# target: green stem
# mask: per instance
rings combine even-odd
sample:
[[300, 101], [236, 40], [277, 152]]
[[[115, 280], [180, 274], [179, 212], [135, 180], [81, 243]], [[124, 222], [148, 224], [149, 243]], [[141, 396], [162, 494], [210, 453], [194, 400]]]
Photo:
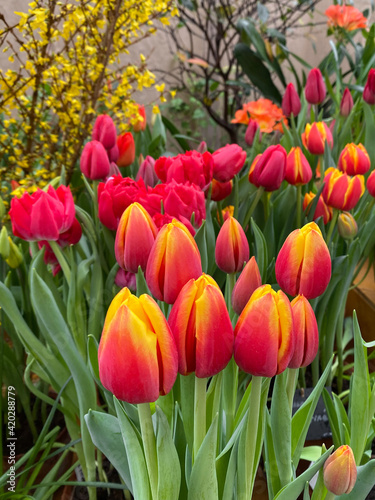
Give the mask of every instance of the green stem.
[[153, 500], [157, 500], [158, 482], [158, 469], [157, 464], [156, 441], [152, 421], [151, 411], [149, 403], [138, 404], [138, 411], [145, 456], [151, 489], [151, 495]]
[[260, 407], [260, 403], [262, 383], [262, 377], [253, 377], [249, 403], [249, 409], [247, 421], [246, 435], [245, 456], [246, 491], [247, 496], [245, 500], [251, 500], [252, 496], [256, 472], [256, 465], [254, 461], [256, 449]]
[[223, 215], [222, 210], [222, 205], [221, 201], [218, 201], [217, 204], [218, 216], [220, 225], [221, 227], [224, 223]]
[[244, 221], [242, 225], [245, 231], [247, 226], [254, 211], [264, 191], [264, 189], [261, 185], [257, 190], [255, 197], [252, 203], [249, 208], [248, 212], [246, 213]]
[[334, 500], [336, 497], [337, 496], [333, 493], [328, 491], [325, 497], [324, 496], [324, 500]]
[[289, 368], [288, 370], [287, 377], [286, 388], [287, 394], [290, 410], [290, 414], [292, 414], [293, 401], [296, 388], [299, 370], [298, 368], [296, 369]]
[[239, 199], [239, 182], [238, 177], [239, 176], [235, 175], [233, 180], [234, 186], [234, 217], [237, 221], [238, 219]]
[[71, 274], [69, 265], [64, 255], [60, 246], [54, 241], [49, 241], [49, 243], [61, 267], [68, 284], [70, 284], [71, 280]]
[[338, 362], [337, 382], [338, 390], [338, 394], [342, 393], [343, 383], [343, 345], [342, 340], [343, 334], [343, 330], [344, 314], [340, 312], [340, 314], [337, 325], [336, 330], [336, 343]]
[[233, 325], [234, 321], [235, 323], [236, 315], [232, 307], [232, 303], [231, 298], [232, 298], [232, 294], [236, 281], [236, 273], [229, 273], [231, 274], [227, 274], [227, 283], [226, 296], [227, 308]]
[[267, 222], [269, 215], [269, 193], [265, 191], [263, 194], [263, 200], [264, 212], [264, 216], [265, 222]]
[[297, 185], [297, 227], [298, 229], [301, 227], [302, 213], [302, 185]]
[[194, 409], [194, 432], [193, 455], [193, 463], [196, 458], [201, 445], [205, 437], [206, 433], [206, 395], [207, 379], [195, 377]]
[[332, 237], [333, 232], [336, 225], [337, 220], [339, 215], [339, 210], [334, 208], [333, 210], [333, 214], [328, 231], [326, 238], [327, 247], [328, 246]]

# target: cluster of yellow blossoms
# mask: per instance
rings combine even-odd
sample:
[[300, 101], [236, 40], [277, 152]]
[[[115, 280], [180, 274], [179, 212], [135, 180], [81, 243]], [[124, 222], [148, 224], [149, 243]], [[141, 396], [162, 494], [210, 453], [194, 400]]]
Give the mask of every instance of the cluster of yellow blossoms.
[[[36, 185], [42, 186], [63, 170], [69, 179], [81, 153], [83, 143], [91, 131], [92, 124], [97, 114], [103, 112], [110, 114], [118, 124], [120, 130], [137, 117], [137, 106], [132, 99], [132, 92], [155, 85], [155, 76], [147, 69], [145, 56], [141, 55], [137, 64], [130, 62], [129, 49], [134, 42], [153, 34], [156, 30], [154, 23], [156, 19], [166, 24], [177, 12], [172, 0], [36, 0], [29, 4], [29, 11], [16, 13], [20, 18], [18, 24], [11, 25], [3, 18], [0, 33], [0, 46], [4, 52], [9, 51], [12, 68], [5, 71], [0, 70], [0, 176], [2, 187], [8, 189], [10, 181], [17, 182], [23, 189], [34, 190]], [[162, 101], [165, 88], [158, 86]]]

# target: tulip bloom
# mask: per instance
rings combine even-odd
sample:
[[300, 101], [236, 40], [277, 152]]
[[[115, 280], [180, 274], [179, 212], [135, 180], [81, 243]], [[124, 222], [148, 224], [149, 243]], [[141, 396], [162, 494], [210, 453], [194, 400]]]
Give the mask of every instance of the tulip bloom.
[[348, 117], [354, 105], [353, 98], [348, 88], [345, 88], [341, 101], [340, 106], [340, 115], [344, 117]]
[[211, 184], [212, 188], [211, 195], [211, 199], [214, 201], [221, 201], [227, 197], [231, 194], [232, 190], [233, 181], [232, 180], [227, 182], [220, 182], [214, 179], [213, 179]]
[[306, 99], [309, 104], [317, 104], [321, 103], [324, 99], [326, 95], [326, 88], [324, 80], [320, 70], [318, 68], [314, 68], [310, 70], [307, 79], [305, 89], [305, 95]]
[[[255, 136], [257, 131], [260, 127], [257, 121], [252, 119], [250, 119], [245, 133], [245, 141], [247, 145], [251, 147], [253, 144]], [[262, 137], [262, 133], [260, 130], [259, 132], [259, 140], [260, 142]]]
[[302, 295], [298, 295], [291, 303], [293, 318], [295, 342], [294, 352], [291, 360], [288, 366], [290, 368], [298, 368], [308, 366], [315, 358], [317, 354], [319, 346], [319, 333], [316, 318], [313, 310], [307, 299]]
[[300, 147], [293, 147], [288, 154], [286, 163], [285, 180], [290, 184], [297, 186], [307, 184], [311, 180], [312, 176], [312, 171], [308, 161], [302, 151]]
[[351, 213], [347, 212], [343, 212], [339, 214], [337, 222], [338, 231], [341, 237], [347, 240], [351, 240], [357, 235], [358, 231], [358, 226], [355, 219]]
[[176, 379], [178, 363], [177, 351], [173, 337], [167, 322], [155, 301], [147, 295], [141, 295], [138, 299], [125, 287], [113, 300], [107, 312], [98, 352], [99, 370], [100, 379], [104, 387], [111, 392], [119, 399], [134, 404], [156, 401], [160, 395], [165, 395], [170, 391]]
[[220, 182], [228, 182], [241, 170], [246, 160], [246, 153], [238, 144], [229, 144], [215, 151], [212, 155], [214, 165], [213, 168], [213, 177]]
[[286, 369], [294, 352], [294, 336], [292, 312], [290, 303], [286, 295], [280, 290], [276, 292], [268, 285], [263, 285], [255, 290], [240, 316], [234, 331], [235, 340], [234, 347], [234, 358], [239, 367], [246, 372], [256, 376], [273, 377]]
[[293, 84], [294, 83], [289, 83], [286, 88], [282, 101], [282, 110], [285, 116], [289, 118], [292, 114], [296, 117], [300, 113], [301, 107], [301, 102], [298, 94]]
[[197, 280], [190, 279], [182, 289], [172, 308], [168, 321], [177, 346], [179, 365], [178, 371], [184, 376], [194, 372], [199, 379], [212, 376], [223, 370], [232, 357], [234, 337], [232, 325], [221, 290], [213, 278], [203, 273]]
[[230, 274], [242, 270], [244, 263], [248, 261], [249, 257], [249, 245], [244, 231], [238, 221], [233, 217], [229, 216], [221, 228], [217, 238], [215, 250], [215, 258], [217, 266], [226, 273]]
[[184, 285], [191, 279], [196, 279], [202, 274], [201, 259], [197, 245], [186, 226], [174, 219], [172, 222], [162, 227], [156, 238], [148, 259], [146, 270], [146, 281], [149, 288], [152, 293], [158, 300], [162, 300], [169, 304], [173, 304]]
[[287, 154], [285, 149], [280, 145], [276, 145], [274, 146], [269, 146], [260, 157], [256, 157], [249, 171], [249, 181], [257, 187], [262, 187], [267, 191], [273, 191], [279, 189], [285, 177]]
[[120, 167], [125, 167], [129, 166], [134, 162], [135, 158], [135, 145], [133, 136], [130, 131], [123, 134], [117, 137], [117, 144], [119, 151], [119, 156], [116, 164]]
[[115, 147], [117, 138], [117, 134], [115, 125], [111, 117], [108, 115], [103, 114], [98, 116], [93, 127], [92, 138], [95, 141], [99, 141], [103, 146], [106, 150], [110, 150]]
[[278, 255], [276, 261], [275, 270], [277, 282], [284, 291], [290, 295], [295, 296], [299, 294], [303, 295], [308, 299], [312, 299], [322, 294], [325, 290], [331, 278], [331, 260], [328, 248], [316, 223], [312, 222], [289, 234]]
[[334, 208], [347, 211], [352, 209], [357, 203], [365, 191], [364, 178], [362, 175], [358, 175], [351, 177], [335, 168], [332, 167], [327, 169], [324, 180], [325, 185], [322, 194], [326, 204]]
[[68, 230], [73, 224], [75, 217], [75, 210], [73, 197], [69, 187], [61, 186], [56, 190], [50, 185], [46, 191], [39, 189], [31, 195], [27, 192], [20, 198], [12, 198], [11, 203], [10, 216], [14, 235], [27, 241], [38, 241], [42, 240], [53, 241], [57, 241], [62, 233]]
[[253, 256], [245, 266], [238, 279], [233, 289], [231, 300], [232, 306], [234, 311], [239, 315], [240, 315], [254, 291], [262, 285], [261, 277], [257, 263], [254, 256]]
[[353, 489], [357, 478], [357, 469], [352, 449], [347, 445], [342, 445], [327, 459], [324, 465], [324, 471], [323, 476], [325, 485], [327, 490], [338, 496], [341, 495], [350, 493]]
[[317, 155], [321, 155], [324, 153], [325, 143], [326, 140], [330, 148], [334, 147], [333, 146], [333, 139], [331, 131], [325, 122], [315, 122], [312, 124], [306, 124], [305, 131], [302, 135], [302, 140], [303, 144], [310, 153]]
[[175, 156], [177, 157], [161, 157], [155, 161], [155, 166], [154, 166], [156, 174], [163, 183], [168, 183], [174, 180], [178, 183], [190, 182], [195, 184], [204, 190], [208, 187], [212, 179], [213, 173], [213, 159], [211, 153], [207, 152], [201, 154], [194, 150]]
[[371, 161], [367, 152], [365, 148], [362, 144], [355, 145], [354, 143], [349, 143], [351, 144], [347, 144], [341, 153], [338, 162], [338, 168], [342, 171], [346, 173], [351, 176], [360, 174], [361, 175], [365, 174], [369, 170], [371, 165]]
[[146, 127], [147, 123], [145, 107], [142, 105], [138, 105], [138, 113], [139, 117], [137, 117], [137, 121], [133, 124], [133, 128], [134, 132], [137, 132], [144, 131]]
[[139, 203], [133, 203], [123, 213], [117, 229], [115, 244], [115, 253], [116, 259], [120, 267], [125, 270], [136, 274], [139, 266], [145, 271], [150, 252], [158, 232], [156, 225], [146, 210]]
[[367, 180], [367, 182], [366, 186], [369, 193], [372, 197], [375, 197], [375, 170], [373, 171], [372, 171]]
[[94, 140], [87, 143], [86, 144], [83, 149], [80, 160], [80, 168], [85, 177], [93, 180], [104, 179], [108, 176], [110, 169], [110, 164], [107, 152], [102, 143], [98, 141]]
[[[313, 221], [317, 219], [322, 216], [324, 224], [327, 224], [332, 218], [333, 213], [332, 208], [326, 205], [322, 196], [320, 194], [315, 210], [313, 217]], [[316, 195], [312, 192], [310, 192], [305, 194], [303, 205], [303, 210], [307, 210], [307, 215], [310, 209], [309, 206], [312, 202]]]

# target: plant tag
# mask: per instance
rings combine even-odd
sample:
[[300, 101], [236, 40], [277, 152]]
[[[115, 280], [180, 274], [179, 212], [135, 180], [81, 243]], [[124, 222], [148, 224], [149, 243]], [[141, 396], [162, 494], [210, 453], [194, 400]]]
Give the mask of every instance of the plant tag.
[[[313, 416], [311, 422], [306, 438], [307, 441], [324, 439], [332, 436], [327, 413], [322, 396], [320, 396]], [[294, 396], [292, 413], [294, 414], [310, 395], [314, 388], [305, 388], [303, 389], [297, 389]], [[326, 387], [327, 390], [331, 396], [331, 388]]]

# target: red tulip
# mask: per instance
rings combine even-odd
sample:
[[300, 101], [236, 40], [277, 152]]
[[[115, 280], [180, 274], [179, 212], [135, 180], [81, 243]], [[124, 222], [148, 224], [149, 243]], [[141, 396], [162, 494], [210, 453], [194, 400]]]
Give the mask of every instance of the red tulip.
[[[323, 217], [324, 224], [327, 224], [332, 218], [332, 208], [326, 205], [322, 196], [320, 194], [315, 210], [313, 217], [313, 220], [317, 220], [319, 217]], [[307, 210], [307, 215], [311, 208], [306, 209], [312, 202], [316, 195], [312, 192], [310, 192], [305, 194], [303, 205], [303, 210]]]
[[322, 294], [328, 285], [331, 277], [331, 260], [328, 248], [316, 223], [312, 222], [289, 234], [278, 255], [276, 261], [275, 270], [277, 282], [284, 291], [290, 295], [295, 296], [299, 294], [304, 296], [308, 299], [312, 299]]
[[246, 153], [238, 144], [227, 144], [227, 145], [215, 151], [212, 155], [214, 164], [213, 171], [213, 177], [220, 182], [228, 182], [241, 170], [246, 160]]
[[85, 145], [81, 155], [80, 162], [80, 168], [85, 177], [93, 180], [104, 179], [107, 177], [110, 170], [110, 164], [107, 152], [101, 142], [94, 140], [89, 142]]
[[117, 271], [114, 282], [119, 288], [123, 288], [126, 287], [130, 290], [135, 293], [136, 291], [136, 275], [133, 273], [125, 271], [121, 268]]
[[139, 116], [136, 121], [137, 122], [133, 123], [133, 128], [134, 132], [138, 132], [143, 131], [146, 129], [147, 121], [145, 107], [142, 105], [138, 105], [138, 112]]
[[327, 459], [324, 465], [324, 474], [323, 472], [324, 483], [328, 491], [337, 496], [350, 493], [353, 489], [357, 478], [357, 470], [354, 456], [351, 448], [347, 445], [342, 445]]
[[254, 256], [248, 261], [238, 279], [233, 289], [231, 300], [232, 306], [234, 310], [239, 316], [246, 305], [252, 294], [256, 289], [262, 285], [261, 277], [257, 263]]
[[117, 135], [116, 128], [112, 118], [108, 115], [103, 114], [98, 116], [93, 127], [92, 138], [95, 141], [99, 141], [103, 145], [106, 150], [111, 150], [116, 145]]
[[375, 69], [371, 68], [369, 71], [366, 83], [364, 88], [363, 95], [363, 100], [367, 103], [371, 105], [375, 104]]
[[293, 368], [298, 368], [308, 366], [315, 358], [317, 354], [319, 346], [319, 333], [316, 318], [313, 310], [307, 299], [302, 295], [298, 295], [291, 303], [293, 318], [295, 342], [294, 352], [288, 367]]
[[125, 167], [129, 166], [134, 162], [135, 158], [135, 145], [133, 136], [131, 132], [127, 132], [117, 137], [117, 144], [119, 151], [119, 157], [116, 164], [120, 167]]
[[367, 182], [366, 186], [369, 193], [372, 197], [375, 197], [375, 170], [373, 171], [372, 171], [367, 180]]
[[229, 216], [222, 226], [219, 232], [216, 243], [215, 252], [215, 258], [217, 266], [223, 271], [228, 274], [240, 271], [249, 258], [249, 245], [244, 231], [238, 221], [233, 217]]
[[353, 209], [365, 191], [364, 178], [362, 175], [358, 175], [351, 177], [335, 168], [331, 167], [325, 172], [324, 187], [322, 194], [326, 204], [334, 208], [347, 211]]
[[108, 310], [99, 347], [98, 355], [100, 380], [105, 388], [110, 391], [119, 399], [134, 404], [156, 401], [160, 395], [166, 395], [171, 389], [176, 379], [178, 363], [176, 346], [171, 332], [167, 322], [155, 301], [147, 295], [141, 295], [138, 299], [125, 287], [113, 300]]
[[195, 184], [204, 190], [208, 187], [212, 179], [213, 171], [213, 162], [212, 155], [208, 152], [201, 154], [196, 151], [189, 151], [174, 157], [162, 157], [156, 160], [154, 168], [157, 176], [163, 183], [167, 183], [173, 180], [178, 183], [190, 182]]
[[229, 181], [224, 183], [213, 179], [211, 184], [212, 188], [211, 195], [211, 199], [214, 201], [221, 201], [227, 197], [231, 194], [232, 190], [233, 181]]
[[174, 219], [172, 222], [162, 227], [156, 238], [149, 257], [146, 270], [146, 281], [149, 288], [156, 299], [161, 300], [169, 304], [173, 304], [184, 285], [191, 279], [196, 279], [202, 274], [201, 259], [197, 244], [186, 227], [181, 223]]
[[362, 144], [355, 145], [354, 143], [349, 143], [351, 144], [347, 144], [341, 153], [338, 162], [338, 168], [342, 171], [346, 173], [351, 176], [360, 174], [363, 175], [369, 170], [371, 165], [371, 161], [367, 152], [365, 148]]
[[290, 184], [295, 185], [302, 185], [307, 184], [311, 180], [312, 176], [312, 171], [308, 161], [302, 151], [300, 147], [293, 147], [288, 154], [286, 164], [285, 180]]
[[[251, 147], [253, 144], [255, 136], [257, 131], [260, 127], [257, 121], [252, 119], [250, 119], [248, 123], [247, 128], [245, 134], [245, 141], [247, 145]], [[261, 131], [259, 131], [259, 141], [261, 141], [262, 135]]]
[[344, 117], [348, 117], [354, 105], [353, 98], [348, 88], [345, 88], [341, 101], [340, 106], [340, 115]]
[[294, 352], [294, 337], [292, 311], [290, 303], [286, 295], [280, 290], [276, 292], [268, 285], [263, 285], [255, 290], [240, 316], [234, 331], [235, 340], [234, 347], [234, 359], [242, 370], [255, 376], [273, 377], [286, 369]]
[[133, 273], [137, 273], [139, 265], [145, 272], [149, 255], [158, 231], [156, 226], [150, 215], [142, 206], [137, 203], [133, 203], [123, 213], [117, 229], [115, 244], [115, 253], [116, 259], [120, 267], [125, 270]]
[[73, 198], [70, 188], [62, 185], [56, 190], [50, 185], [47, 192], [39, 189], [30, 196], [27, 192], [20, 198], [12, 198], [11, 203], [10, 216], [14, 235], [28, 241], [38, 241], [42, 240], [53, 241], [57, 241], [62, 233], [68, 230], [73, 224], [75, 217], [75, 210]]
[[304, 145], [310, 153], [317, 155], [321, 155], [324, 153], [325, 143], [326, 140], [330, 148], [334, 147], [333, 146], [333, 139], [331, 131], [325, 122], [315, 122], [312, 124], [306, 124], [305, 131], [302, 135], [302, 141]]
[[260, 157], [256, 157], [249, 171], [249, 181], [257, 187], [263, 186], [266, 191], [273, 191], [279, 189], [285, 177], [287, 154], [284, 148], [280, 145], [269, 146]]
[[292, 114], [296, 117], [300, 113], [301, 107], [301, 102], [298, 94], [293, 84], [294, 83], [289, 83], [286, 88], [282, 101], [282, 109], [283, 113], [286, 117], [290, 117]]
[[326, 88], [324, 80], [320, 70], [317, 68], [313, 68], [309, 73], [306, 83], [305, 90], [305, 95], [306, 99], [309, 104], [317, 104], [321, 103], [324, 99], [326, 95]]
[[194, 372], [199, 379], [212, 376], [223, 370], [230, 360], [233, 353], [233, 330], [222, 292], [214, 279], [203, 273], [197, 280], [190, 279], [182, 289], [172, 308], [168, 321], [174, 336], [178, 352], [179, 366], [178, 371], [184, 376]]

